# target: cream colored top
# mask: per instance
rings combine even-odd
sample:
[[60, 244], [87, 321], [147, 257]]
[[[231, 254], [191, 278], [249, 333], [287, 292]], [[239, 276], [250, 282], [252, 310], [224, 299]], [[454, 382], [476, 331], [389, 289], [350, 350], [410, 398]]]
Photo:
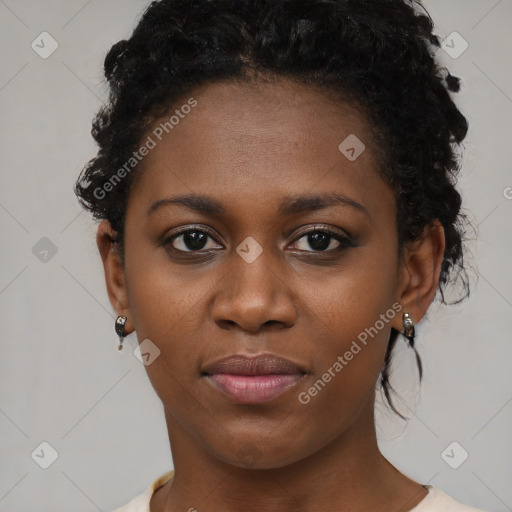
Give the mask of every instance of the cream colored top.
[[[438, 488], [429, 485], [425, 485], [429, 492], [418, 505], [409, 512], [485, 512], [483, 511], [458, 502]], [[173, 470], [162, 475], [149, 485], [144, 492], [125, 505], [112, 512], [151, 512], [149, 506], [151, 498], [155, 491], [169, 480], [173, 475]]]

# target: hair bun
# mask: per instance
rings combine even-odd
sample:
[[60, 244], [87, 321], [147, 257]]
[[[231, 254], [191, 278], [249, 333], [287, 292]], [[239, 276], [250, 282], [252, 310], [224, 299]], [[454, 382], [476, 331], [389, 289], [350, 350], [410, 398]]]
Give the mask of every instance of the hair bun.
[[109, 82], [115, 73], [117, 68], [121, 65], [128, 55], [128, 47], [129, 45], [127, 40], [121, 40], [114, 44], [108, 53], [105, 58], [104, 65], [104, 70], [105, 76]]

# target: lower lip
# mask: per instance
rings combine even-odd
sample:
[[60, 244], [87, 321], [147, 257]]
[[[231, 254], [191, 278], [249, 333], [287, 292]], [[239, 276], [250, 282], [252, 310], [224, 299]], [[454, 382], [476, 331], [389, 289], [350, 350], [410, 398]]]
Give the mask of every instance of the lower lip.
[[254, 375], [213, 374], [207, 376], [207, 379], [215, 385], [222, 392], [235, 402], [247, 404], [255, 404], [267, 402], [276, 398], [295, 386], [302, 378], [303, 374], [286, 374]]

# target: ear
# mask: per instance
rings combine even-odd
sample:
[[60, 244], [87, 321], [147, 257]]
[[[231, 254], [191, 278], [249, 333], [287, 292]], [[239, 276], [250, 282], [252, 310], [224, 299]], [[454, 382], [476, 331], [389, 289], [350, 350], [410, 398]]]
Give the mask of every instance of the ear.
[[118, 233], [112, 227], [108, 220], [103, 220], [98, 227], [96, 239], [97, 244], [102, 260], [104, 268], [107, 290], [110, 302], [117, 314], [127, 316], [127, 321], [125, 325], [125, 331], [128, 334], [134, 331], [133, 319], [129, 309], [128, 300], [124, 269], [117, 245], [114, 242]]
[[[399, 271], [399, 277], [398, 300], [403, 307], [402, 313], [408, 312], [416, 325], [423, 318], [434, 299], [436, 292], [444, 256], [445, 240], [444, 228], [439, 221], [435, 220], [425, 228], [420, 239], [406, 245]], [[396, 315], [391, 325], [400, 332], [403, 330], [402, 315]]]

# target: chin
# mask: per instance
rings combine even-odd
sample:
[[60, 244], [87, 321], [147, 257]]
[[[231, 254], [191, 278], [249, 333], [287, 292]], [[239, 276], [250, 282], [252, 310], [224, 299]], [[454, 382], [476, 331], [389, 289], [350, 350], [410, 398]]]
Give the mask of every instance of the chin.
[[227, 463], [233, 466], [245, 469], [276, 469], [284, 467], [297, 462], [303, 458], [298, 450], [294, 450], [293, 447], [283, 448], [282, 444], [275, 447], [267, 440], [264, 439], [259, 442], [241, 442], [239, 447], [234, 451], [227, 452], [222, 453], [216, 452], [215, 455]]

